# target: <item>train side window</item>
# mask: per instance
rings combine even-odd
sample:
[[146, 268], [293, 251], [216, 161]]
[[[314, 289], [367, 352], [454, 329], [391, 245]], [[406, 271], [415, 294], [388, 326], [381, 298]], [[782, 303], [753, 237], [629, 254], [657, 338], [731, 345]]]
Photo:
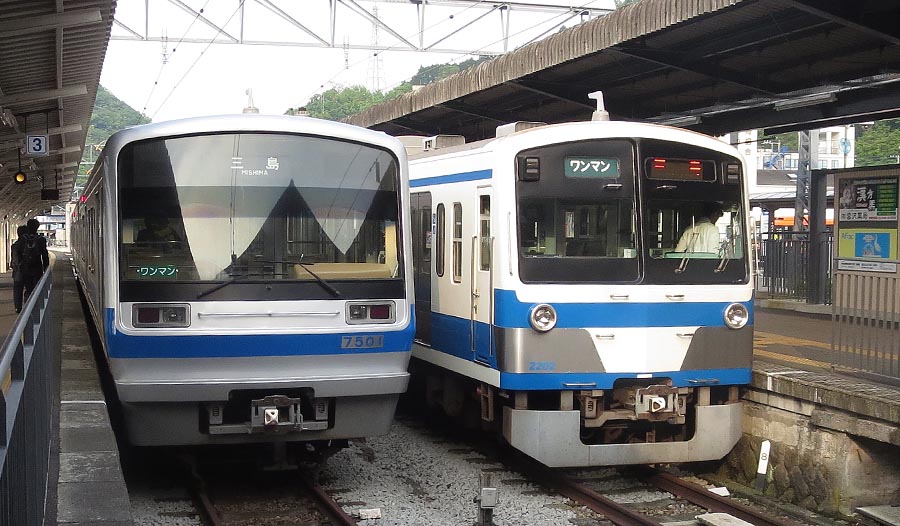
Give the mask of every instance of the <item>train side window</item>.
[[437, 206], [435, 250], [435, 266], [436, 274], [440, 277], [444, 275], [445, 247], [445, 207], [443, 203], [439, 203]]
[[426, 206], [421, 208], [421, 214], [420, 219], [423, 252], [423, 261], [430, 264], [431, 258], [432, 244], [431, 207]]
[[485, 271], [490, 270], [491, 260], [491, 236], [490, 195], [480, 195], [480, 213], [479, 217], [480, 223], [480, 270]]
[[453, 256], [453, 281], [457, 283], [461, 282], [462, 272], [462, 262], [463, 258], [462, 251], [462, 236], [463, 228], [462, 207], [460, 203], [453, 203], [453, 239], [452, 244]]

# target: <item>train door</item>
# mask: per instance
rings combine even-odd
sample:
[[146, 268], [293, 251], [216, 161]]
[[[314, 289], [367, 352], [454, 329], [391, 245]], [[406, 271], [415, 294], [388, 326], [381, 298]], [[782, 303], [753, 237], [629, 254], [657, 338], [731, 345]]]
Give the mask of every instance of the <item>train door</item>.
[[493, 340], [493, 242], [491, 219], [491, 186], [478, 187], [477, 218], [476, 234], [472, 240], [471, 317], [473, 335], [472, 339], [474, 355], [477, 362], [494, 363]]
[[430, 344], [431, 338], [431, 271], [432, 223], [432, 200], [430, 191], [411, 194], [413, 253], [413, 266], [415, 297], [416, 334], [415, 339], [426, 344]]

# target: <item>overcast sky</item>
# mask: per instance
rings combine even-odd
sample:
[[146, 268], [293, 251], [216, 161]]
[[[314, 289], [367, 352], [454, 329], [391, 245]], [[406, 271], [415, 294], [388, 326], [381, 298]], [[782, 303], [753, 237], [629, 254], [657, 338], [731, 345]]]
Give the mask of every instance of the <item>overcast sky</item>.
[[[142, 35], [147, 25], [150, 36], [167, 35], [166, 62], [163, 62], [163, 43], [110, 40], [100, 83], [129, 105], [158, 121], [192, 116], [240, 112], [248, 103], [247, 90], [251, 88], [255, 105], [264, 113], [281, 114], [287, 109], [305, 104], [313, 94], [335, 86], [364, 85], [372, 89], [375, 83], [373, 52], [358, 50], [328, 49], [289, 46], [179, 43], [182, 38], [213, 38], [217, 31], [172, 3], [152, 0], [149, 22], [144, 18], [144, 0], [118, 0], [115, 18]], [[483, 15], [482, 19], [437, 45], [446, 49], [502, 51], [500, 12], [487, 10], [459, 5], [451, 7], [429, 6], [426, 11], [426, 45]], [[471, 56], [460, 53], [420, 53], [390, 49], [381, 53], [380, 86], [385, 92], [411, 77], [423, 65], [462, 61]], [[258, 0], [246, 0], [244, 14], [244, 40], [313, 42], [313, 38], [265, 8]], [[554, 33], [568, 15], [514, 11], [510, 21], [510, 50], [546, 32]], [[328, 0], [270, 0], [273, 4], [326, 40], [329, 36]], [[187, 5], [234, 36], [240, 33], [238, 0], [182, 0]], [[418, 44], [418, 27], [415, 8], [389, 0], [378, 1], [379, 17], [409, 41]], [[373, 25], [339, 4], [335, 41], [369, 45], [374, 41]], [[613, 0], [585, 0], [576, 4], [594, 8], [613, 8]], [[383, 30], [379, 30], [379, 45], [402, 47], [397, 39]], [[364, 0], [359, 4], [371, 12], [376, 3]], [[128, 35], [126, 30], [114, 25], [112, 35]], [[566, 28], [577, 24], [578, 17], [565, 21]], [[569, 4], [561, 0], [544, 0], [540, 3]], [[540, 0], [518, 0], [534, 3]]]

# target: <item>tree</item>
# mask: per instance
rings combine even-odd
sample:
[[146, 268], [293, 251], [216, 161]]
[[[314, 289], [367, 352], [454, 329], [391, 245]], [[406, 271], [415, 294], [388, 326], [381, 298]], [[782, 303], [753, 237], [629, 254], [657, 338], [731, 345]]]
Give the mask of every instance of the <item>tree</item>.
[[97, 96], [94, 105], [86, 138], [84, 151], [78, 177], [78, 182], [82, 182], [86, 177], [87, 172], [91, 167], [99, 152], [99, 148], [104, 144], [110, 135], [122, 129], [136, 125], [149, 123], [150, 119], [133, 109], [102, 86], [98, 86]]
[[88, 144], [102, 144], [112, 134], [124, 128], [136, 125], [149, 123], [150, 119], [138, 112], [116, 97], [102, 86], [98, 86], [98, 91], [90, 121], [86, 142]]
[[898, 163], [900, 154], [900, 119], [889, 119], [887, 120], [877, 121], [871, 126], [856, 125], [856, 135], [855, 166], [869, 166]]
[[[416, 74], [409, 80], [402, 83], [388, 92], [372, 92], [363, 86], [336, 87], [315, 95], [304, 105], [311, 117], [333, 120], [340, 120], [363, 111], [368, 108], [386, 101], [392, 100], [412, 91], [414, 85], [424, 85], [454, 74], [491, 59], [491, 57], [482, 56], [477, 58], [468, 59], [458, 64], [448, 63], [429, 66], [421, 66]], [[285, 114], [295, 114], [295, 109], [288, 109]]]
[[371, 92], [363, 86], [358, 85], [345, 88], [338, 87], [330, 89], [320, 94], [315, 94], [305, 106], [312, 117], [334, 120], [339, 120], [362, 111], [369, 107], [385, 101], [385, 95], [379, 92]]

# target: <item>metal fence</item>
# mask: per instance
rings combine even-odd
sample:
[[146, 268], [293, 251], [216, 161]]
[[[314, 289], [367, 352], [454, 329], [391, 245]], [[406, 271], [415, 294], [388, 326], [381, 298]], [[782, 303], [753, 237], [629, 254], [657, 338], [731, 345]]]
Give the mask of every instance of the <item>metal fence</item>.
[[44, 521], [48, 479], [54, 389], [57, 384], [57, 374], [51, 349], [51, 329], [45, 318], [52, 286], [51, 273], [48, 269], [30, 296], [0, 350], [0, 375], [2, 379], [2, 394], [0, 398], [0, 493], [0, 524], [14, 526], [40, 526]]
[[[809, 291], [808, 274], [810, 250], [810, 243], [807, 233], [786, 233], [763, 234], [759, 242], [757, 288], [766, 291], [770, 298], [806, 300]], [[821, 255], [825, 260], [825, 302], [831, 304], [833, 281], [832, 277], [833, 265], [833, 235], [829, 231], [824, 237]]]
[[900, 378], [900, 277], [893, 275], [861, 275], [838, 271], [835, 275], [835, 288], [832, 327], [832, 364], [868, 372], [895, 379]]

